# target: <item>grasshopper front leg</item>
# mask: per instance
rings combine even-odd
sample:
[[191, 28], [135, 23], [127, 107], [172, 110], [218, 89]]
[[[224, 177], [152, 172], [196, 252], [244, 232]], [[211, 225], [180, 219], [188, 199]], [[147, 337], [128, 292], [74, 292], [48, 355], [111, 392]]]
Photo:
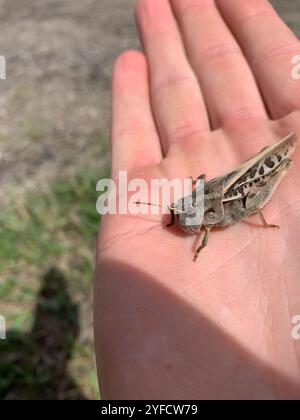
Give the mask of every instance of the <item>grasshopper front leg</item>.
[[209, 237], [212, 227], [206, 226], [204, 226], [205, 231], [205, 235], [203, 239], [202, 243], [197, 250], [194, 256], [194, 257], [193, 261], [196, 262], [198, 257], [200, 253], [208, 244]]
[[175, 222], [175, 214], [173, 209], [170, 209], [171, 219], [171, 220], [165, 227], [167, 228], [173, 226]]
[[206, 179], [206, 175], [204, 174], [202, 174], [195, 179], [192, 178], [194, 177], [190, 177], [192, 181], [192, 185], [195, 186], [199, 180], [203, 180], [205, 183]]

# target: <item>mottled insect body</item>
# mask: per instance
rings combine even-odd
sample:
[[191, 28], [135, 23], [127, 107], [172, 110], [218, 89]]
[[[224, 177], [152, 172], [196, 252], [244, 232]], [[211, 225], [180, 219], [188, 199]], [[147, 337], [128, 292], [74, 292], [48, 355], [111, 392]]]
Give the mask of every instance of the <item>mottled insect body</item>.
[[[195, 189], [191, 195], [183, 198], [170, 207], [172, 217], [172, 221], [168, 226], [175, 222], [184, 232], [192, 234], [199, 233], [203, 227], [206, 232], [202, 244], [198, 249], [193, 260], [196, 260], [201, 250], [207, 245], [209, 233], [213, 227], [224, 227], [232, 225], [253, 214], [258, 213], [263, 224], [267, 227], [278, 227], [267, 223], [263, 215], [262, 210], [269, 201], [283, 178], [287, 175], [292, 166], [292, 162], [290, 158], [296, 149], [297, 136], [293, 133], [272, 146], [264, 148], [261, 152], [232, 172], [221, 177], [205, 182], [205, 176], [201, 175], [198, 179], [204, 181], [204, 192], [203, 209], [199, 208], [199, 203], [196, 199], [198, 193], [203, 194], [203, 190], [199, 191], [198, 188], [203, 188], [202, 183]], [[191, 220], [196, 220], [195, 224], [191, 224]]]

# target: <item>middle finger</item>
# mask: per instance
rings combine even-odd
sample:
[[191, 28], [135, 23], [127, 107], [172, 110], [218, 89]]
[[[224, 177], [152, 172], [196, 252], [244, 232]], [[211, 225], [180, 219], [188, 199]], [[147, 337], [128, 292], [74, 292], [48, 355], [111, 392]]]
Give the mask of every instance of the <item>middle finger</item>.
[[201, 88], [204, 94], [211, 119], [213, 128], [218, 128], [231, 122], [238, 123], [244, 123], [247, 118], [266, 118], [267, 116], [264, 105], [253, 75], [237, 42], [222, 18], [213, 0], [170, 0], [181, 29], [190, 61], [200, 82]]

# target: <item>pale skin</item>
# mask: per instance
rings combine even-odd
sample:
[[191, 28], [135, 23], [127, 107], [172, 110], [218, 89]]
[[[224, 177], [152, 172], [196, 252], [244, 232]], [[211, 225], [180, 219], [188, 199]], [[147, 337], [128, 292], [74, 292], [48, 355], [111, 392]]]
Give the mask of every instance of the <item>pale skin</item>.
[[[199, 242], [173, 227], [164, 230], [161, 216], [146, 215], [110, 216], [104, 218], [99, 237], [95, 283], [95, 327], [96, 349], [102, 398], [112, 399], [300, 399], [300, 342], [292, 339], [292, 318], [300, 313], [300, 145], [293, 156], [294, 167], [284, 180], [263, 213], [268, 224], [280, 225], [280, 230], [263, 226], [258, 215], [227, 229], [212, 231], [208, 245], [200, 254], [196, 264], [192, 258]], [[300, 136], [300, 81], [292, 78], [292, 57], [300, 54], [300, 43], [265, 0], [140, 0], [137, 5], [137, 20], [145, 53], [127, 51], [117, 61], [114, 73], [112, 139], [112, 172], [115, 177], [119, 170], [128, 170], [131, 176], [149, 180], [153, 178], [195, 178], [204, 172], [208, 179], [221, 175], [234, 168], [266, 146], [293, 132]]]

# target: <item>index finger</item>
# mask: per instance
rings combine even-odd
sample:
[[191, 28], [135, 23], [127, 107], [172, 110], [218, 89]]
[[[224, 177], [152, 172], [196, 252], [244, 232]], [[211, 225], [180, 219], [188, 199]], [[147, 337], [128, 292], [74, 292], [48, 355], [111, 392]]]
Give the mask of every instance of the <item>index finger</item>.
[[140, 167], [159, 163], [162, 158], [162, 153], [160, 141], [152, 114], [150, 102], [149, 83], [147, 64], [145, 56], [141, 53], [137, 51], [129, 51], [124, 53], [119, 57], [115, 66], [113, 85], [112, 135], [112, 169], [113, 175], [119, 170], [128, 170]]

